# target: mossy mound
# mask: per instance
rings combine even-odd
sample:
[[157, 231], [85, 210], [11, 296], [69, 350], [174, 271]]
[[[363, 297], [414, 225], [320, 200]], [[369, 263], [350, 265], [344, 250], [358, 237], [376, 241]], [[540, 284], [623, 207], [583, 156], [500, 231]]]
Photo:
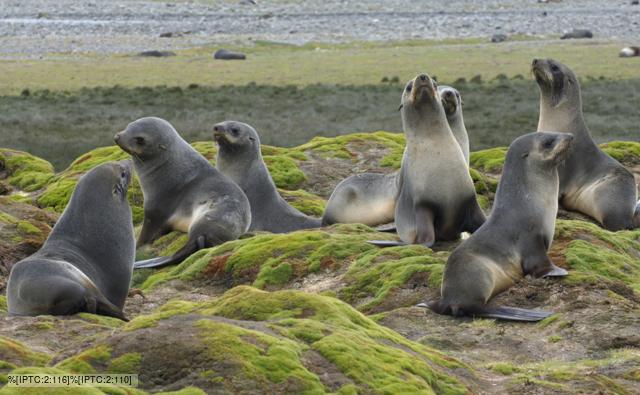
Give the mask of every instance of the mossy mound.
[[238, 286], [220, 297], [200, 302], [177, 301], [168, 303], [151, 314], [137, 317], [107, 339], [58, 364], [58, 369], [107, 372], [123, 366], [131, 373], [138, 373], [142, 389], [151, 391], [172, 390], [190, 385], [210, 393], [234, 393], [251, 392], [258, 388], [267, 393], [431, 393], [468, 394], [470, 384], [456, 377], [461, 375], [469, 377], [472, 373], [469, 367], [430, 348], [407, 340], [393, 331], [381, 326], [338, 299], [296, 291], [265, 292], [249, 286]]
[[640, 249], [640, 229], [629, 231], [609, 232], [592, 223], [575, 220], [558, 220], [553, 248], [556, 254], [563, 258], [565, 265], [572, 270], [568, 280], [584, 283], [595, 283], [603, 281], [615, 281], [622, 282], [636, 291], [640, 293], [640, 260], [638, 256]]
[[626, 165], [635, 165], [640, 164], [640, 142], [624, 141], [615, 141], [599, 145], [603, 151], [622, 163]]
[[27, 192], [32, 192], [40, 189], [46, 185], [54, 175], [54, 168], [48, 161], [34, 156], [25, 152], [9, 149], [0, 149], [0, 179], [7, 179], [9, 184], [18, 189]]
[[[8, 268], [13, 264], [38, 250], [42, 245], [46, 239], [57, 217], [57, 215], [38, 209], [29, 204], [17, 202], [8, 197], [0, 197], [0, 274], [8, 274]], [[3, 284], [0, 280], [0, 292], [3, 288]]]
[[346, 266], [361, 253], [376, 248], [365, 242], [378, 234], [369, 227], [357, 225], [338, 225], [328, 231], [318, 230], [307, 230], [284, 234], [259, 233], [254, 236], [226, 243], [215, 248], [202, 250], [193, 255], [176, 267], [166, 269], [152, 275], [140, 286], [144, 289], [169, 280], [178, 279], [184, 281], [202, 281], [231, 286], [242, 284], [251, 284], [257, 287], [271, 289], [280, 288], [313, 273], [334, 272]]
[[506, 157], [507, 147], [496, 147], [498, 148], [493, 148], [470, 153], [470, 166], [483, 172], [500, 173]]
[[318, 196], [310, 193], [302, 189], [296, 190], [288, 190], [280, 189], [279, 192], [284, 199], [293, 207], [308, 215], [319, 217], [323, 215], [326, 204], [325, 200]]
[[297, 151], [310, 151], [323, 158], [336, 158], [357, 160], [366, 150], [360, 149], [364, 146], [369, 148], [372, 144], [378, 146], [378, 149], [388, 151], [383, 158], [383, 166], [398, 168], [404, 147], [405, 143], [404, 135], [399, 133], [393, 133], [382, 131], [368, 133], [357, 133], [333, 137], [315, 137], [309, 142], [294, 148]]

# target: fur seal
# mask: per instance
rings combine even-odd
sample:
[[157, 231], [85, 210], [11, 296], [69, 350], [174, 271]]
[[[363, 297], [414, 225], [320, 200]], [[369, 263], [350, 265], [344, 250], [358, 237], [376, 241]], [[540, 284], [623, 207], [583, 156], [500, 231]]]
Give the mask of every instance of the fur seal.
[[144, 245], [173, 230], [177, 230], [190, 233], [186, 244], [172, 256], [156, 258], [135, 263], [134, 268], [159, 267], [180, 262], [199, 249], [213, 246], [236, 239], [248, 230], [251, 220], [249, 202], [243, 191], [231, 180], [219, 171], [183, 139], [168, 122], [160, 118], [148, 117], [130, 123], [124, 131], [118, 133], [114, 138], [116, 143], [132, 156], [134, 167], [139, 177], [144, 197], [144, 221], [138, 240], [138, 246]]
[[581, 212], [593, 218], [608, 230], [613, 231], [634, 228], [640, 226], [640, 216], [636, 208], [638, 199], [637, 189], [633, 175], [617, 161], [602, 151], [592, 139], [583, 118], [580, 85], [574, 73], [566, 66], [552, 59], [533, 59], [532, 70], [540, 90], [540, 111], [538, 131], [551, 130], [572, 134], [575, 139], [565, 161], [558, 169], [560, 180], [560, 204], [566, 209]]
[[467, 167], [469, 164], [469, 140], [467, 130], [464, 122], [462, 110], [463, 100], [458, 90], [452, 87], [444, 85], [440, 85], [438, 89], [445, 112], [447, 120], [452, 132], [462, 151]]
[[260, 141], [259, 136], [255, 129], [247, 124], [234, 121], [226, 121], [214, 125], [214, 138], [219, 147], [216, 164], [217, 169], [237, 184], [245, 192], [251, 207], [251, 220], [250, 231], [267, 231], [275, 233], [283, 233], [303, 229], [321, 227], [320, 219], [309, 217], [288, 204], [279, 194], [261, 155]]
[[[436, 83], [427, 74], [420, 74], [407, 84], [403, 92], [401, 106], [402, 121], [407, 143], [398, 179], [398, 196], [396, 200], [395, 221], [397, 232], [404, 244], [422, 244], [429, 247], [437, 240], [455, 240], [465, 231], [472, 233], [484, 223], [486, 218], [477, 201], [473, 182], [471, 178], [462, 152], [448, 124]], [[371, 243], [381, 246], [398, 245], [398, 242], [375, 241]]]
[[458, 316], [465, 315], [524, 321], [539, 321], [552, 313], [505, 307], [491, 307], [485, 305], [492, 297], [508, 288], [525, 275], [538, 277], [567, 275], [566, 270], [554, 266], [547, 254], [553, 238], [558, 205], [559, 178], [557, 170], [558, 165], [566, 156], [573, 138], [570, 134], [536, 132], [519, 137], [509, 147], [491, 215], [486, 223], [452, 252], [445, 267], [441, 291], [441, 298], [428, 305], [436, 313]]
[[129, 289], [135, 253], [135, 241], [130, 207], [127, 200], [127, 191], [131, 177], [130, 163], [126, 161], [103, 164], [86, 173], [79, 181], [67, 206], [41, 249], [37, 252], [14, 265], [10, 274], [7, 287], [8, 312], [13, 315], [68, 315], [85, 312], [110, 316], [126, 320], [123, 309]]
[[[322, 220], [324, 226], [336, 223], [362, 223], [369, 226], [375, 226], [394, 222], [396, 200], [398, 192], [398, 171], [390, 174], [370, 173], [357, 174], [349, 177], [340, 182], [333, 191], [328, 201]], [[448, 122], [453, 134], [461, 149], [467, 166], [469, 162], [469, 140], [462, 113], [462, 106], [463, 102], [459, 91], [449, 86], [439, 86], [438, 89]], [[378, 229], [388, 231], [395, 230], [393, 226]]]

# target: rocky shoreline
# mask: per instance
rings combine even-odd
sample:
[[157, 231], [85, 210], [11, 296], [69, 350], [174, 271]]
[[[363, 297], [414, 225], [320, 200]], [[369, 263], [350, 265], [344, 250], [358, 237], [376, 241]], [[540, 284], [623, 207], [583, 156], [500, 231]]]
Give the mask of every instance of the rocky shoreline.
[[51, 1], [31, 1], [1, 0], [0, 5], [0, 56], [7, 58], [37, 57], [52, 53], [61, 54], [87, 53], [108, 54], [134, 53], [148, 49], [175, 50], [211, 44], [230, 44], [250, 45], [259, 39], [299, 45], [310, 42], [380, 41], [418, 39], [456, 39], [474, 37], [490, 39], [494, 34], [523, 35], [557, 38], [575, 28], [591, 29], [595, 38], [635, 41], [640, 34], [640, 7], [628, 1], [609, 2], [572, 0], [544, 3], [533, 1], [499, 0], [483, 1], [461, 0], [443, 2], [371, 1], [332, 0], [324, 2], [295, 2], [271, 0], [247, 1], [205, 1], [197, 2], [119, 1], [97, 2], [73, 0]]

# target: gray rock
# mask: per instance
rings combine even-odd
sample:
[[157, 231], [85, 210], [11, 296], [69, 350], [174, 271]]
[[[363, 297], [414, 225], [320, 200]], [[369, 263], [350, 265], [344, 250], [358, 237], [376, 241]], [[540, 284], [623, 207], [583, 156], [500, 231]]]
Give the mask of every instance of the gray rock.
[[214, 59], [225, 60], [242, 60], [246, 59], [246, 55], [242, 53], [229, 51], [225, 49], [221, 49], [217, 51], [216, 51], [214, 55]]
[[506, 34], [494, 34], [491, 39], [491, 42], [494, 43], [498, 43], [506, 41], [508, 38]]
[[137, 56], [144, 57], [165, 57], [176, 56], [175, 52], [167, 51], [150, 50], [148, 51], [139, 52]]
[[589, 38], [593, 38], [593, 34], [590, 30], [586, 29], [574, 29], [571, 31], [566, 33], [559, 38], [562, 39], [578, 39]]

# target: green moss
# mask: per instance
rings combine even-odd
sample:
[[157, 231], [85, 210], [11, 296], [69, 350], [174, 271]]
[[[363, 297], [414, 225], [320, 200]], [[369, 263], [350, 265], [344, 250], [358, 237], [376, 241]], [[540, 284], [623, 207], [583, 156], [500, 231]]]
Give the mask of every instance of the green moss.
[[137, 316], [125, 325], [124, 330], [129, 331], [155, 326], [159, 320], [171, 317], [180, 314], [185, 314], [196, 310], [199, 306], [198, 304], [191, 302], [177, 300], [173, 300], [164, 305], [155, 312], [153, 314]]
[[6, 296], [2, 295], [0, 295], [0, 313], [5, 313], [8, 311], [7, 308], [7, 300]]
[[446, 256], [445, 254], [434, 254], [430, 249], [420, 246], [408, 246], [383, 249], [374, 249], [360, 256], [345, 274], [344, 279], [347, 285], [339, 293], [340, 298], [350, 303], [354, 303], [360, 300], [367, 300], [364, 304], [358, 306], [359, 310], [366, 312], [370, 311], [384, 301], [389, 293], [402, 286], [411, 278], [417, 276], [423, 277], [422, 281], [427, 282], [432, 287], [436, 289], [440, 287]]
[[323, 393], [323, 386], [317, 376], [307, 370], [299, 359], [306, 347], [301, 343], [288, 339], [277, 338], [260, 332], [237, 327], [232, 325], [203, 319], [197, 322], [201, 337], [206, 346], [210, 357], [215, 361], [223, 361], [228, 364], [242, 366], [242, 373], [258, 381], [264, 380], [277, 384], [287, 381], [287, 385], [296, 388], [296, 393]]
[[550, 316], [539, 322], [538, 325], [541, 328], [545, 328], [557, 321], [561, 318], [561, 314], [554, 314]]
[[549, 336], [547, 340], [551, 343], [556, 343], [562, 340], [562, 337], [558, 335], [551, 335], [553, 336]]
[[48, 181], [53, 177], [54, 171], [53, 166], [47, 161], [24, 152], [8, 149], [0, 149], [0, 161], [4, 163], [9, 175], [8, 181], [11, 185], [24, 191], [30, 192], [38, 190], [45, 186]]
[[496, 172], [500, 171], [504, 163], [505, 157], [506, 157], [507, 147], [498, 147], [485, 150], [478, 151], [470, 153], [470, 166], [486, 172]]
[[594, 224], [582, 221], [557, 220], [556, 229], [556, 239], [563, 239], [568, 240], [568, 244], [564, 250], [565, 259], [571, 270], [568, 279], [571, 282], [601, 278], [608, 280], [621, 281], [640, 292], [640, 262], [635, 252], [640, 250], [640, 230], [612, 232], [607, 231]]
[[285, 200], [295, 208], [308, 215], [320, 217], [324, 212], [326, 203], [325, 199], [301, 189], [293, 191], [279, 189], [278, 191]]
[[292, 159], [286, 156], [264, 156], [263, 158], [274, 182], [278, 188], [289, 190], [297, 190], [307, 179], [306, 175], [300, 170], [295, 160]]
[[520, 371], [521, 370], [517, 367], [509, 363], [504, 362], [500, 362], [500, 363], [491, 364], [490, 369], [495, 372], [506, 376]]
[[41, 230], [33, 225], [27, 221], [20, 221], [17, 225], [17, 230], [22, 233], [25, 234], [29, 235], [40, 234]]
[[51, 358], [49, 355], [31, 350], [19, 341], [4, 336], [0, 336], [0, 356], [2, 360], [19, 366], [44, 366]]
[[[295, 150], [302, 151], [312, 151], [324, 158], [334, 158], [354, 160], [357, 156], [355, 148], [366, 149], [367, 146], [373, 145], [382, 146], [391, 150], [391, 152], [381, 160], [380, 165], [386, 167], [399, 167], [402, 154], [405, 142], [402, 134], [380, 131], [369, 133], [357, 133], [329, 138], [327, 137], [315, 137], [309, 142], [295, 148]], [[353, 146], [354, 152], [349, 148]]]
[[325, 269], [334, 270], [343, 266], [348, 259], [375, 248], [365, 241], [373, 236], [370, 228], [362, 226], [344, 225], [336, 227], [334, 232], [315, 230], [299, 231], [287, 234], [259, 234], [250, 238], [233, 241], [211, 249], [201, 250], [167, 272], [152, 275], [142, 284], [142, 288], [148, 288], [156, 284], [173, 279], [188, 281], [207, 279], [224, 280], [232, 285], [249, 283], [261, 288], [279, 287], [294, 279]]
[[140, 370], [142, 355], [138, 353], [127, 353], [111, 360], [107, 368], [107, 372], [114, 374], [136, 374]]
[[[4, 386], [6, 387], [0, 388], [0, 395], [39, 395], [45, 393], [48, 395], [65, 395], [69, 394], [74, 395], [101, 395], [106, 394], [100, 388], [85, 387], [73, 388], [73, 389], [62, 387], [40, 387], [20, 388]], [[47, 367], [26, 367], [13, 370], [10, 374], [45, 374], [56, 375], [67, 374], [68, 372], [57, 368]]]
[[88, 313], [81, 312], [76, 315], [84, 321], [106, 327], [112, 328], [116, 328], [121, 327], [125, 322], [116, 318], [100, 315]]
[[640, 142], [626, 141], [616, 141], [612, 142], [606, 143], [600, 146], [603, 150], [605, 152], [617, 160], [623, 162], [631, 161], [632, 162], [640, 162]]
[[109, 361], [111, 354], [110, 355], [111, 350], [108, 346], [100, 345], [96, 346], [96, 347], [86, 350], [79, 354], [70, 358], [66, 359], [55, 365], [55, 367], [72, 373], [85, 374], [92, 374], [96, 373], [96, 365], [103, 365]]

